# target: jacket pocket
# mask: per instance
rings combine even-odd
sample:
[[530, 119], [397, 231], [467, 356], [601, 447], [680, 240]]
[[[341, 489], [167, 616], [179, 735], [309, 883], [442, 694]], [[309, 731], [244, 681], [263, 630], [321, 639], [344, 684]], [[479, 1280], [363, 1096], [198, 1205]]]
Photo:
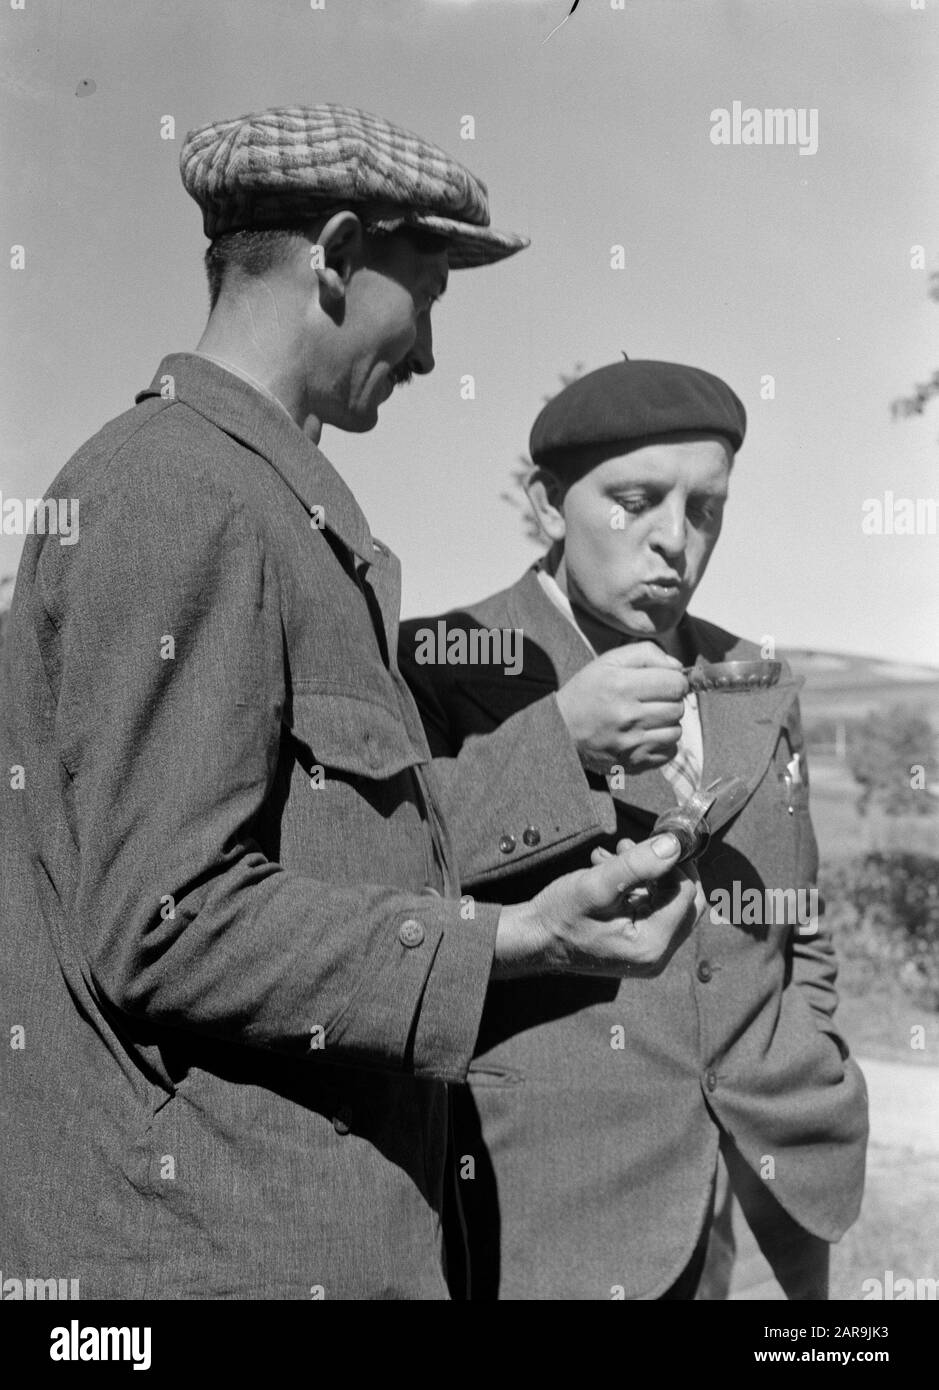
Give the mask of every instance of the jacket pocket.
[[782, 1008], [788, 1005], [804, 1018], [807, 1014], [812, 1022], [799, 1025], [799, 1031], [802, 1037], [813, 1037], [812, 1032], [806, 1035], [805, 1028], [811, 1026], [816, 1037], [837, 1050], [839, 1068], [842, 1075], [849, 1055], [848, 1046], [831, 1020], [825, 1019], [810, 1005], [804, 994], [797, 984], [791, 983], [785, 987], [782, 998]]
[[300, 759], [305, 768], [316, 764], [367, 779], [385, 780], [425, 760], [412, 742], [399, 712], [367, 691], [351, 693], [347, 690], [305, 689], [301, 683], [294, 691], [291, 704], [284, 716], [284, 721], [299, 749]]
[[809, 1006], [816, 1027], [821, 1035], [834, 1043], [838, 1050], [843, 1064], [847, 1061], [850, 1055], [850, 1050], [846, 1041], [832, 1021], [823, 1021], [822, 1017]]

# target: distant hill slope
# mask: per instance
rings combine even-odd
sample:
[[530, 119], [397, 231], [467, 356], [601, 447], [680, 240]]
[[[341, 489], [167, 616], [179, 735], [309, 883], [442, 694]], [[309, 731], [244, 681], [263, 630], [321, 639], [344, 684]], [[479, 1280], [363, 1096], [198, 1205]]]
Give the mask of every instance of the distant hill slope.
[[791, 665], [795, 674], [806, 677], [800, 701], [806, 718], [850, 719], [860, 717], [872, 710], [898, 704], [914, 705], [939, 728], [939, 668], [895, 662], [873, 657], [796, 648], [781, 649], [780, 653]]

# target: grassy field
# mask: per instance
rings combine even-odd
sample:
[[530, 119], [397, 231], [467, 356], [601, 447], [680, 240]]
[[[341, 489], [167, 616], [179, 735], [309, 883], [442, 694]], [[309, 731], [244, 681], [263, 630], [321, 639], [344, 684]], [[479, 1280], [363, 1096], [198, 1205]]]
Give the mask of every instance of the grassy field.
[[[860, 1218], [832, 1252], [831, 1299], [865, 1302], [865, 1280], [877, 1279], [886, 1285], [886, 1271], [893, 1271], [894, 1278], [939, 1279], [939, 1117], [935, 1116], [937, 1138], [934, 1152], [923, 1152], [906, 1143], [900, 1126], [892, 1135], [878, 1108], [878, 1097], [872, 1094], [872, 1124], [875, 1134], [868, 1152], [867, 1180]], [[840, 953], [838, 1024], [862, 1064], [869, 1059], [918, 1068], [939, 1066], [939, 1014], [916, 1005], [889, 970], [858, 959], [842, 946]], [[831, 863], [859, 854], [867, 828], [855, 808], [856, 788], [843, 767], [817, 758], [812, 764], [812, 812], [822, 861]], [[911, 1048], [912, 1029], [922, 1026], [925, 1031], [925, 1049]], [[916, 1107], [915, 1095], [908, 1105]]]
[[[854, 960], [843, 945], [839, 951], [839, 1024], [856, 1055], [902, 1061], [916, 1065], [939, 1064], [939, 1014], [914, 1003], [887, 968], [874, 968], [867, 961]], [[861, 852], [867, 825], [855, 808], [857, 788], [844, 768], [832, 761], [815, 759], [811, 764], [812, 780], [811, 800], [813, 821], [823, 866], [848, 859]], [[920, 1024], [926, 1029], [926, 1049], [911, 1049], [911, 1030]], [[839, 948], [836, 931], [834, 944]]]

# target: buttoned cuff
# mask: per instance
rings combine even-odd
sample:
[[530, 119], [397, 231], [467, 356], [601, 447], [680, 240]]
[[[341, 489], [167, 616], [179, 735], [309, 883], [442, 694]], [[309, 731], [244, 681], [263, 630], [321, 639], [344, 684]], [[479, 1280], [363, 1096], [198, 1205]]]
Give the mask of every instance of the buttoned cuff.
[[408, 895], [388, 918], [380, 966], [370, 969], [338, 1018], [326, 1030], [326, 1054], [341, 1064], [374, 1066], [376, 1051], [390, 1068], [437, 1081], [463, 1082], [475, 1049], [495, 951], [496, 932], [501, 906], [477, 903], [469, 894], [458, 900]]
[[[489, 903], [476, 903], [470, 895], [465, 895], [458, 905], [451, 901], [440, 905], [447, 915], [421, 1003], [414, 1036], [413, 1057], [415, 1074], [453, 1082], [464, 1082], [475, 1050], [494, 958], [497, 926], [502, 907]], [[475, 914], [474, 919], [464, 916], [471, 911]]]
[[592, 787], [558, 705], [554, 692], [515, 714], [502, 728], [513, 728], [513, 742], [524, 756], [525, 766], [511, 818], [493, 826], [499, 856], [496, 868], [480, 877], [483, 882], [504, 872], [527, 871], [591, 839], [616, 834], [617, 824], [615, 803], [607, 787]]

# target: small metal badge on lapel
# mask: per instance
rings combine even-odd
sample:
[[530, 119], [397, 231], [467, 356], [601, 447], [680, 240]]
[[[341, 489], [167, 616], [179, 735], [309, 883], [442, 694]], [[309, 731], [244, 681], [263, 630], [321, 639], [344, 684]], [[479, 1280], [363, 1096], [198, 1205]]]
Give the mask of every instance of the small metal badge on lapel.
[[789, 816], [794, 814], [793, 795], [794, 788], [804, 786], [805, 779], [803, 771], [803, 760], [801, 752], [797, 751], [792, 756], [786, 766], [785, 773], [781, 775], [785, 785], [787, 797], [787, 808]]

